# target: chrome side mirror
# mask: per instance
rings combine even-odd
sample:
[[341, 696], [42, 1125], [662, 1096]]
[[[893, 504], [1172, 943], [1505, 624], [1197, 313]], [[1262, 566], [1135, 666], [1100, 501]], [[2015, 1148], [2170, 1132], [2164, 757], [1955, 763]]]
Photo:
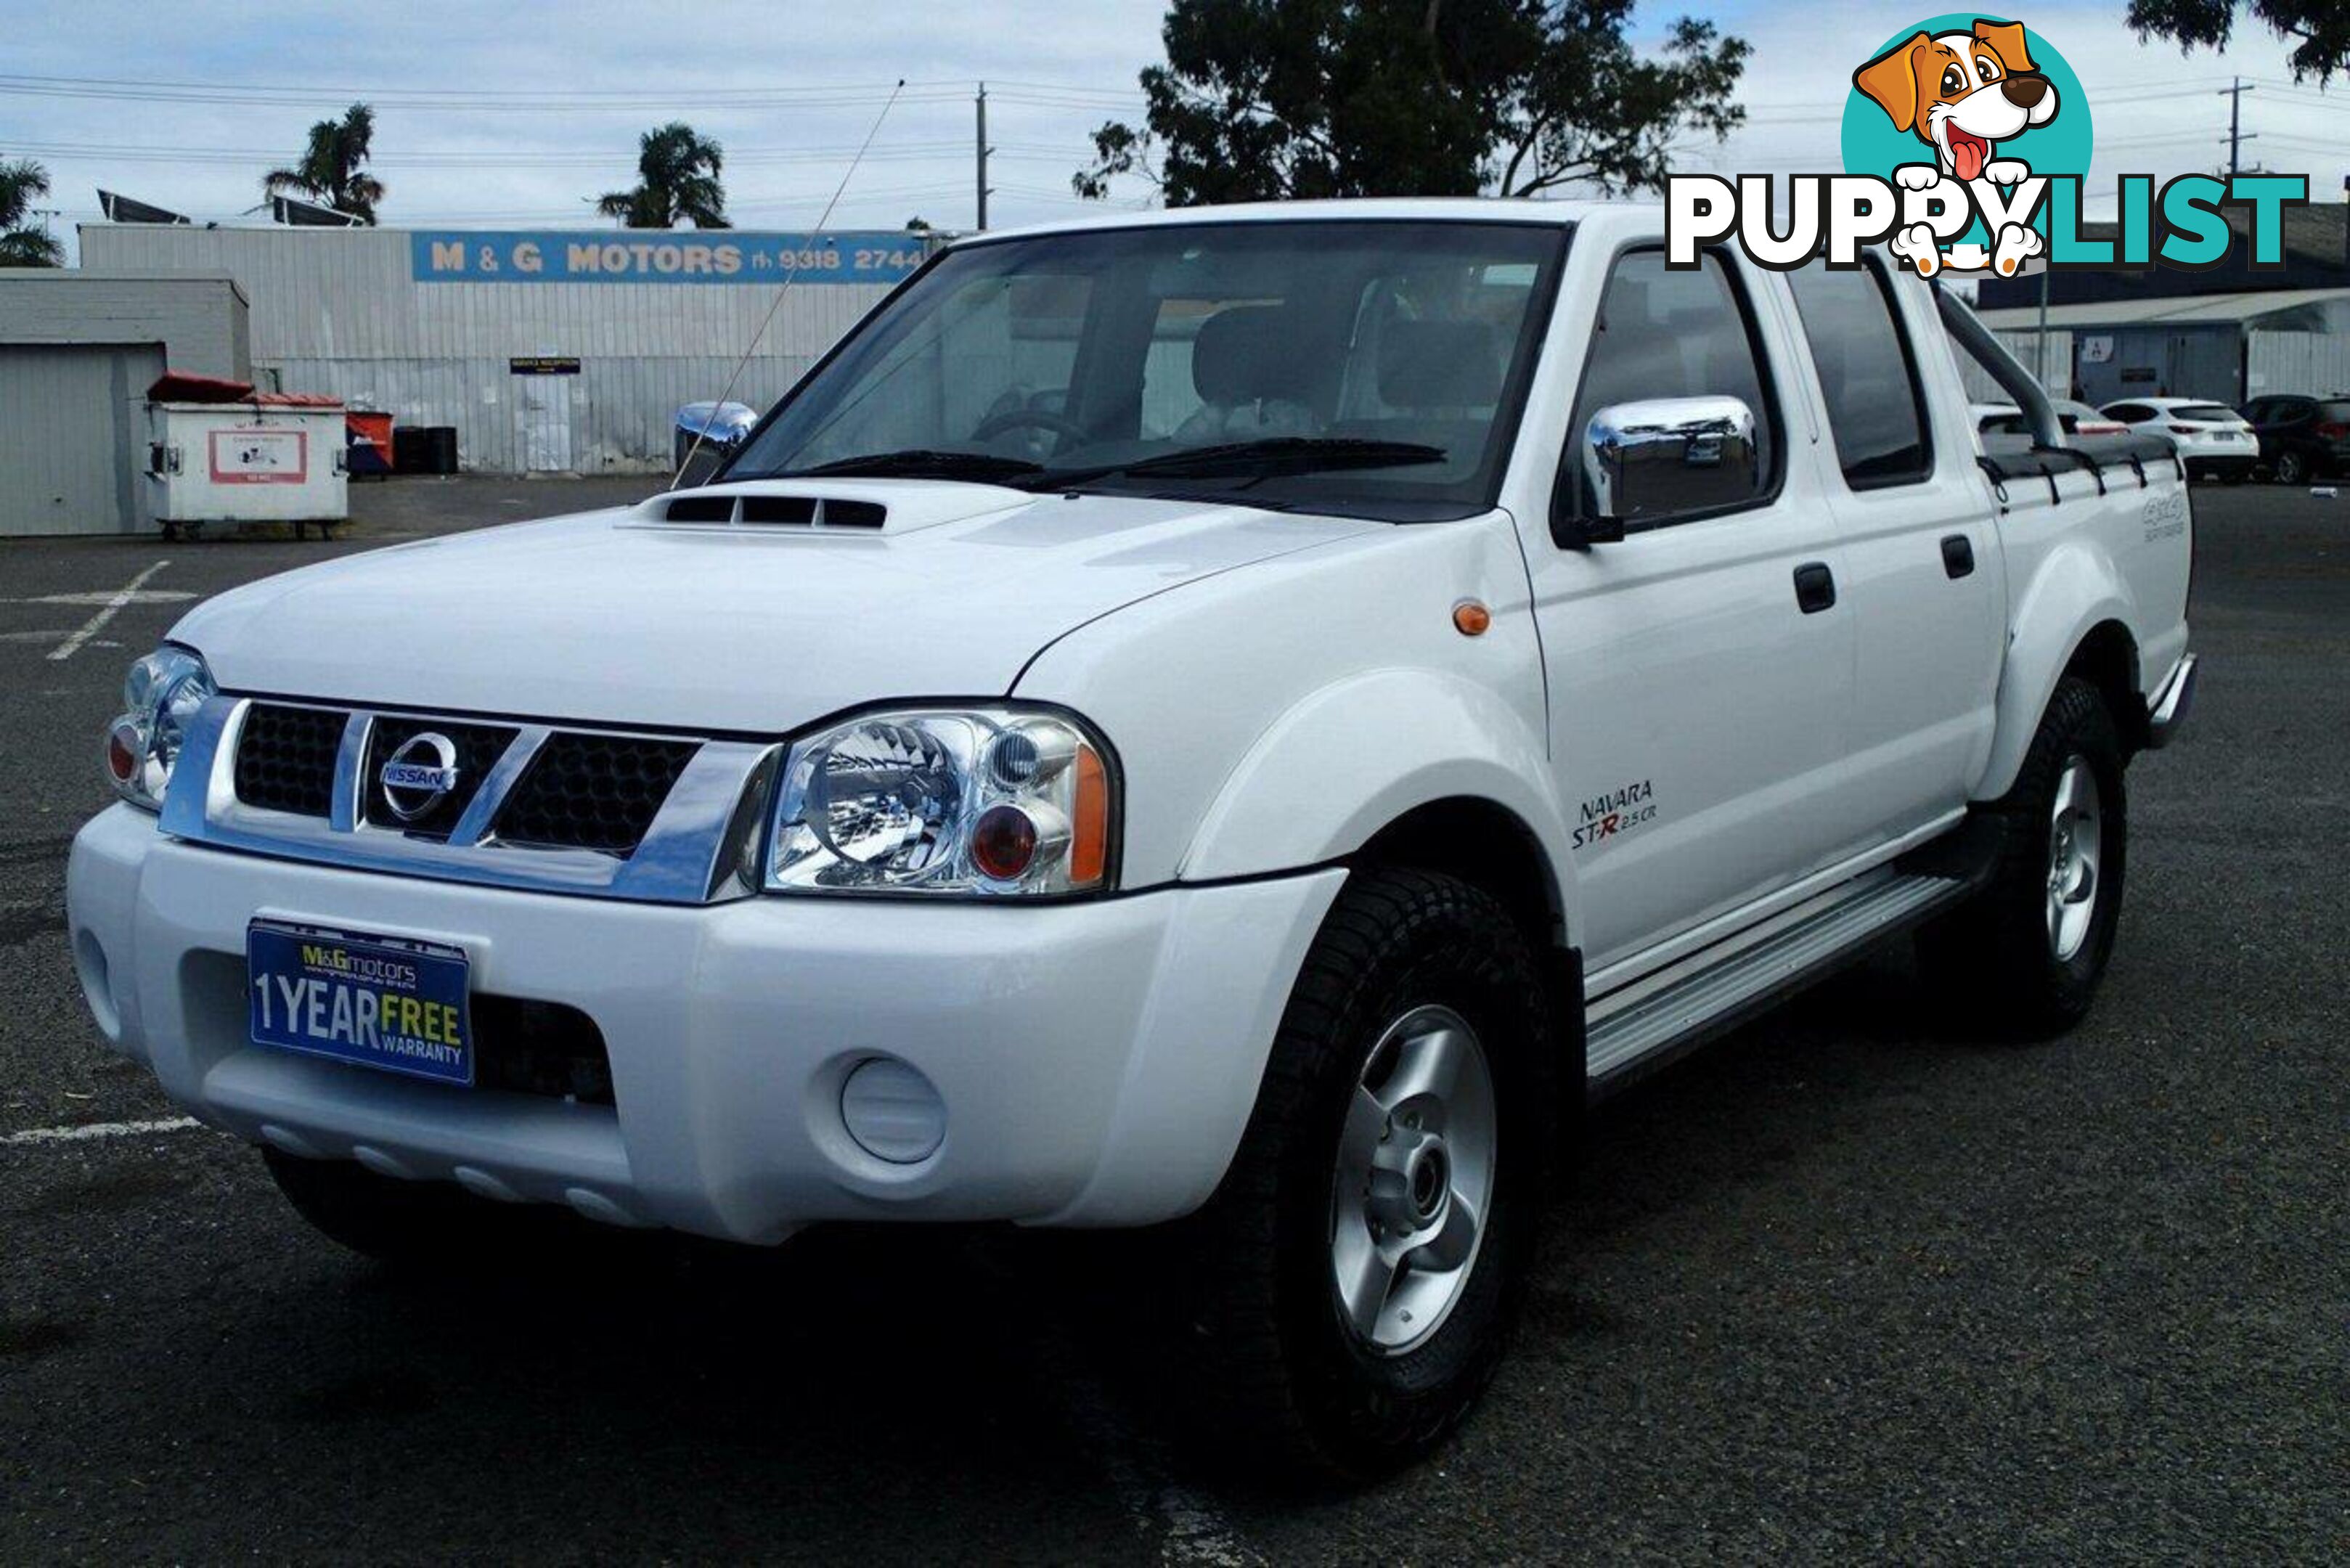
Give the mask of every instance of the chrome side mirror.
[[1763, 485], [1753, 412], [1742, 400], [1728, 396], [1699, 396], [1610, 404], [1596, 412], [1582, 433], [1578, 452], [1579, 483], [1559, 485], [1554, 494], [1553, 535], [1560, 546], [1577, 550], [1624, 538], [1627, 525], [1649, 524], [1670, 517], [1733, 506], [1756, 498]]

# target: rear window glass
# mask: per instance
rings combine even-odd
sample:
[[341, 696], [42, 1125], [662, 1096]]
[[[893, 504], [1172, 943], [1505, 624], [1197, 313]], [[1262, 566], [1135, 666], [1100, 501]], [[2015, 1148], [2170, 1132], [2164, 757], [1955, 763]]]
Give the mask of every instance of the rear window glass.
[[2326, 400], [2318, 405], [2318, 415], [2324, 421], [2350, 422], [2350, 400]]
[[1830, 416], [1831, 431], [1847, 483], [1856, 490], [1922, 481], [1932, 471], [1924, 406], [1906, 342], [1883, 282], [1873, 268], [1836, 271], [1816, 263], [1788, 275]]
[[2198, 421], [2234, 421], [2240, 417], [2231, 410], [2218, 404], [2192, 404], [2178, 407], [2170, 411], [2170, 417], [2183, 420]]

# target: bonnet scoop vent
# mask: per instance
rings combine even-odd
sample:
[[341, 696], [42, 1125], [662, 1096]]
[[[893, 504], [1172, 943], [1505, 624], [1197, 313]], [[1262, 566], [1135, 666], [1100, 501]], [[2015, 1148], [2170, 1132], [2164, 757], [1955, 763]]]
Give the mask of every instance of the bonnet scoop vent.
[[888, 508], [880, 503], [861, 499], [790, 494], [736, 493], [682, 496], [662, 503], [661, 520], [674, 524], [687, 524], [877, 530], [887, 524]]
[[659, 529], [683, 526], [776, 536], [816, 535], [895, 536], [938, 526], [1000, 515], [1036, 504], [1035, 495], [995, 485], [925, 480], [915, 482], [813, 477], [778, 480], [749, 480], [655, 495], [625, 514], [621, 525]]

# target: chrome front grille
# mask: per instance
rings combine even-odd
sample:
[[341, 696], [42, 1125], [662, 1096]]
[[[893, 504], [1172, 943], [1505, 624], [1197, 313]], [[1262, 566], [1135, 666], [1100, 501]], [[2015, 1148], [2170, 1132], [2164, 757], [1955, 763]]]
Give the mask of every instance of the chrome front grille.
[[247, 714], [235, 762], [234, 784], [237, 799], [255, 807], [323, 818], [331, 813], [336, 760], [348, 715], [338, 711], [271, 704], [255, 704]]
[[524, 774], [494, 823], [499, 836], [512, 843], [626, 853], [640, 839], [698, 746], [696, 742], [568, 731], [552, 736]]
[[[221, 696], [205, 704], [190, 730], [163, 811], [164, 831], [194, 842], [341, 866], [508, 887], [673, 903], [696, 903], [741, 895], [755, 881], [755, 868], [733, 865], [757, 836], [728, 829], [747, 807], [764, 808], [775, 743], [660, 735]], [[434, 781], [420, 789], [401, 777], [396, 799], [387, 765], [429, 758]]]

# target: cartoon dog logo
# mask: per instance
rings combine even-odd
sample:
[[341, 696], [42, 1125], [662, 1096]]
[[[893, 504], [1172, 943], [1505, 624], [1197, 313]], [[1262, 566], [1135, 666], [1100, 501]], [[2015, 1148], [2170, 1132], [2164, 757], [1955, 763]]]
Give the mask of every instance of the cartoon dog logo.
[[[1894, 171], [1898, 185], [1922, 191], [1945, 179], [2012, 186], [2030, 177], [2031, 167], [2020, 159], [1998, 156], [1998, 144], [2053, 120], [2060, 109], [2057, 88], [2033, 63], [2022, 24], [1977, 18], [1970, 29], [1929, 34], [1921, 30], [1856, 70], [1855, 88], [1882, 109], [1898, 130], [1914, 135], [1935, 151], [1935, 164], [1903, 165]], [[2005, 275], [2043, 247], [2040, 234], [2022, 224], [2010, 224], [1996, 236], [1987, 260]], [[1915, 225], [1894, 237], [1894, 249], [1929, 274], [1942, 263], [1929, 231]]]

